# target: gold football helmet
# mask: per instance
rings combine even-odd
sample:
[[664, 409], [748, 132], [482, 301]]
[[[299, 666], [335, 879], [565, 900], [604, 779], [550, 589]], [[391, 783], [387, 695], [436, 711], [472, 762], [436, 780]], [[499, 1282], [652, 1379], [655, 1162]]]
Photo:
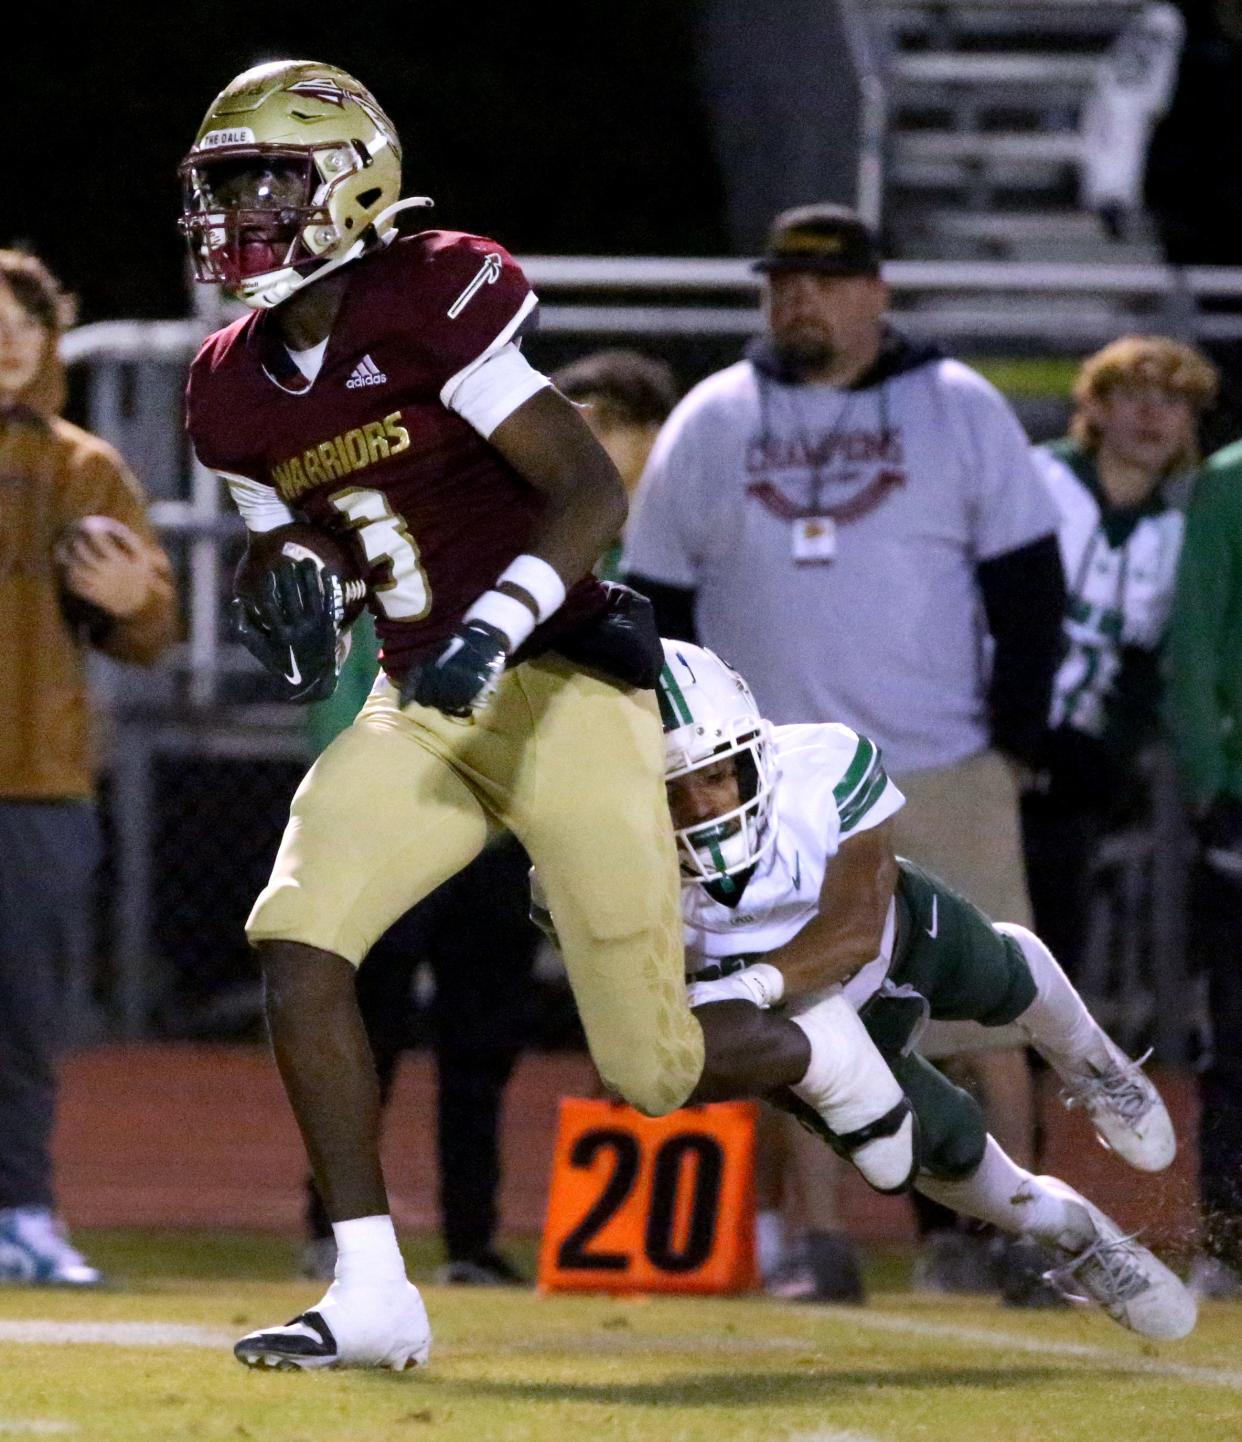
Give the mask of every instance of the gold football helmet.
[[408, 205], [431, 205], [425, 197], [399, 202], [401, 146], [391, 121], [365, 87], [337, 67], [309, 61], [284, 60], [253, 67], [235, 78], [213, 102], [179, 171], [183, 188], [183, 213], [178, 227], [187, 238], [198, 282], [222, 284], [255, 309], [276, 306], [305, 284], [350, 261], [393, 233], [392, 215]]

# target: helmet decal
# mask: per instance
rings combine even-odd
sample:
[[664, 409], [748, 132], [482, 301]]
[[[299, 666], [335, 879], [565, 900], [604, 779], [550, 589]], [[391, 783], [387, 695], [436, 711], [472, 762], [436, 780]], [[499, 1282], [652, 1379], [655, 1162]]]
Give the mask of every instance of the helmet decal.
[[337, 82], [327, 76], [302, 80], [288, 86], [287, 93], [303, 95], [343, 108], [347, 97], [345, 92]]
[[657, 692], [663, 726], [666, 731], [682, 725], [690, 724], [693, 719], [680, 686], [671, 668], [666, 662], [661, 671], [657, 688]]

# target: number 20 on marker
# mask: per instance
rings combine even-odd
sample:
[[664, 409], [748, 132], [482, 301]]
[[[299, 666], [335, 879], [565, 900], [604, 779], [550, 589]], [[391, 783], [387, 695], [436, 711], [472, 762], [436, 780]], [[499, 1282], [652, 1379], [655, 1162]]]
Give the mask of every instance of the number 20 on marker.
[[539, 1270], [543, 1290], [585, 1290], [611, 1292], [734, 1292], [752, 1290], [756, 1284], [753, 1246], [755, 1117], [750, 1103], [728, 1103], [688, 1108], [663, 1118], [647, 1118], [629, 1107], [605, 1101], [567, 1098], [561, 1102], [560, 1121]]

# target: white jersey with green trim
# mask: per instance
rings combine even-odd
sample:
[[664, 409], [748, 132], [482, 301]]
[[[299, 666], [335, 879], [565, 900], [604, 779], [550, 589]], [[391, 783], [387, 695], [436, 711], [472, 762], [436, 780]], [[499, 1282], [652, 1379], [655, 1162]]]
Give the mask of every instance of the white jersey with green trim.
[[886, 774], [877, 746], [842, 724], [796, 724], [773, 728], [773, 744], [779, 772], [774, 791], [775, 840], [748, 881], [736, 908], [719, 903], [701, 884], [683, 880], [682, 907], [688, 977], [730, 958], [759, 956], [790, 941], [817, 913], [827, 863], [847, 838], [876, 826], [899, 810], [906, 799]]

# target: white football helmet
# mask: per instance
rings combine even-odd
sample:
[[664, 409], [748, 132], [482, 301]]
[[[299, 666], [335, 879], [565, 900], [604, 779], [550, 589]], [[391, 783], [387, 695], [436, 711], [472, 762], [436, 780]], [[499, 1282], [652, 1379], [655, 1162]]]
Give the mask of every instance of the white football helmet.
[[693, 644], [664, 640], [665, 663], [656, 688], [665, 732], [665, 782], [735, 757], [740, 805], [717, 816], [675, 831], [683, 874], [703, 883], [718, 881], [753, 867], [775, 841], [774, 788], [778, 773], [768, 722], [762, 717], [745, 679], [711, 651]]

